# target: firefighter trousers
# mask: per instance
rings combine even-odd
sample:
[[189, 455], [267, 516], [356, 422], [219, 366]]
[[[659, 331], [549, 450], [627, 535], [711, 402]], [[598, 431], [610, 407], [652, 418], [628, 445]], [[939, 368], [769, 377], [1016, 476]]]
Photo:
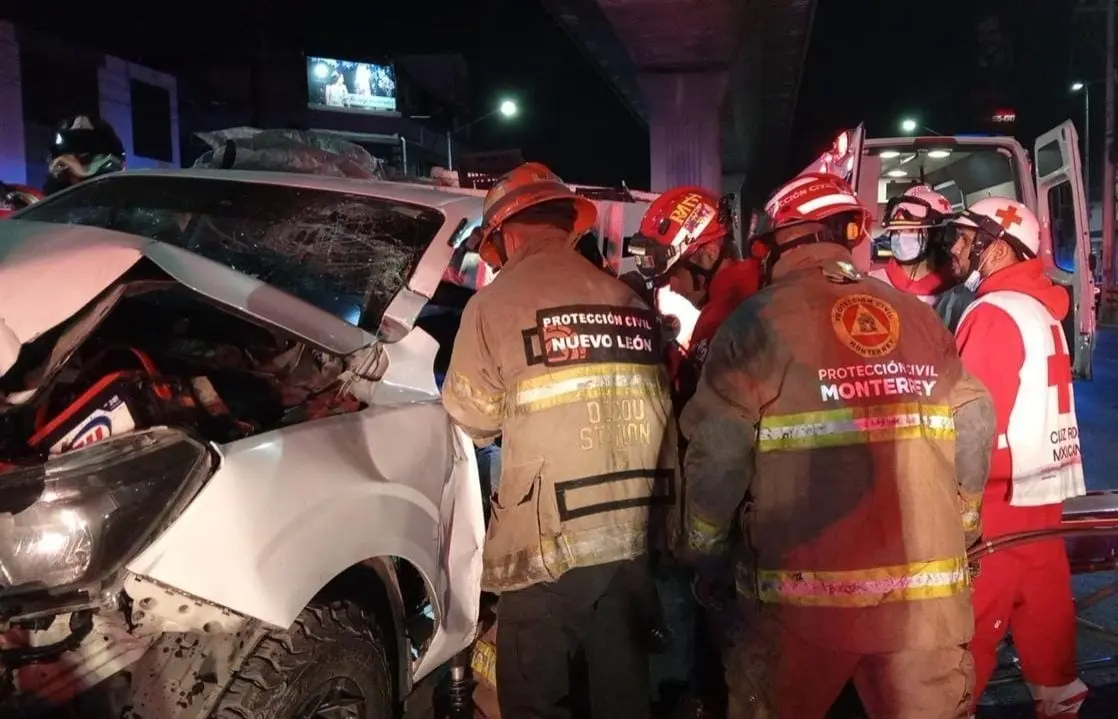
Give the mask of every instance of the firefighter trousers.
[[729, 700], [728, 719], [823, 719], [848, 682], [852, 679], [869, 719], [964, 719], [969, 716], [970, 693], [973, 682], [973, 664], [965, 647], [961, 646], [870, 654], [859, 654], [823, 648], [780, 626], [779, 621], [764, 617], [763, 609], [735, 628], [725, 660]]
[[1076, 668], [1076, 622], [1070, 571], [1064, 541], [1056, 540], [1035, 543], [993, 554], [980, 560], [980, 570], [972, 593], [977, 625], [971, 647], [976, 669], [975, 702], [979, 698], [997, 665], [997, 647], [1009, 630], [1021, 665], [1022, 673], [1036, 702], [1036, 716], [1048, 718], [1064, 718], [1075, 717], [1088, 689], [1078, 678]]
[[[570, 570], [553, 583], [541, 584], [501, 595], [498, 606], [496, 677], [498, 699], [502, 719], [622, 719], [650, 719], [649, 658], [645, 625], [639, 619], [648, 594], [639, 590], [639, 582], [653, 582], [645, 559]], [[572, 660], [581, 655], [585, 663], [585, 689], [572, 682]]]
[[700, 699], [716, 708], [725, 704], [727, 688], [723, 679], [724, 671], [722, 660], [723, 644], [718, 635], [718, 613], [698, 607], [694, 630], [694, 656], [691, 677], [692, 689]]

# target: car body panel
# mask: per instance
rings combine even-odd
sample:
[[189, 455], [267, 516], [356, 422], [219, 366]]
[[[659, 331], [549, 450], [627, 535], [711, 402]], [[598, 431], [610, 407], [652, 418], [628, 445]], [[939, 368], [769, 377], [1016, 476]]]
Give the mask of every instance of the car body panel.
[[[4, 346], [6, 336], [13, 335], [23, 345], [63, 322], [108, 287], [143, 255], [190, 288], [248, 315], [285, 328], [306, 341], [338, 354], [349, 354], [372, 343], [373, 335], [275, 288], [178, 247], [157, 241], [94, 227], [25, 221], [18, 212], [0, 226], [0, 307], [21, 307], [19, 318], [0, 308], [0, 346]], [[199, 170], [175, 171], [160, 170], [131, 172], [151, 177], [176, 176], [300, 187], [362, 195], [428, 207], [445, 215], [444, 223], [421, 258], [405, 286], [419, 300], [392, 302], [386, 317], [398, 330], [393, 340], [411, 328], [424, 300], [432, 296], [453, 254], [453, 241], [463, 225], [477, 224], [481, 216], [481, 198], [400, 183], [374, 182], [288, 173]], [[89, 182], [113, 182], [113, 173]]]
[[9, 220], [0, 225], [0, 341], [0, 376], [15, 362], [21, 345], [28, 343], [70, 318], [106, 289], [142, 257], [140, 240], [123, 235], [112, 237], [101, 243], [89, 240], [104, 231], [75, 227], [60, 227]]
[[274, 287], [188, 251], [153, 240], [93, 227], [9, 220], [0, 225], [0, 319], [24, 345], [69, 319], [142, 259], [146, 257], [173, 278], [210, 299], [243, 314], [284, 329], [303, 340], [337, 354], [347, 355], [375, 341], [371, 334]]
[[370, 557], [401, 557], [415, 566], [427, 582], [437, 621], [437, 633], [412, 678], [416, 681], [470, 643], [477, 618], [484, 533], [478, 472], [471, 442], [451, 422], [436, 398], [426, 402], [381, 406], [258, 435], [222, 447], [223, 465], [183, 513], [127, 567], [130, 571], [281, 628], [289, 627], [306, 604], [334, 577]]

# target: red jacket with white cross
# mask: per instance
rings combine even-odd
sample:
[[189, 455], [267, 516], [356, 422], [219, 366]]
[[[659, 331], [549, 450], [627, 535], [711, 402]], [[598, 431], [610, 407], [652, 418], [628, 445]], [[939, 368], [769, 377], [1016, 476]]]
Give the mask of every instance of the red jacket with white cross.
[[[965, 368], [984, 383], [991, 395], [997, 416], [997, 435], [1003, 438], [1007, 433], [1010, 415], [1021, 391], [1047, 391], [1047, 388], [1021, 388], [1020, 373], [1026, 357], [1025, 342], [1021, 330], [1008, 312], [992, 304], [980, 302], [965, 315], [956, 333], [956, 341]], [[982, 511], [984, 536], [988, 539], [1009, 533], [1057, 526], [1061, 521], [1062, 507], [1059, 503], [1028, 507], [1010, 506], [1013, 470], [1012, 455], [1005, 442], [999, 442], [994, 449], [989, 480], [985, 491]], [[1053, 284], [1046, 276], [1041, 260], [1035, 259], [1018, 263], [995, 273], [984, 280], [977, 292], [979, 299], [996, 291], [1011, 291], [1023, 293], [1039, 301], [1056, 321], [1062, 320], [1070, 309], [1067, 291]], [[1061, 340], [1048, 361], [1048, 387], [1055, 387], [1061, 411], [1069, 404], [1072, 390], [1070, 362]]]

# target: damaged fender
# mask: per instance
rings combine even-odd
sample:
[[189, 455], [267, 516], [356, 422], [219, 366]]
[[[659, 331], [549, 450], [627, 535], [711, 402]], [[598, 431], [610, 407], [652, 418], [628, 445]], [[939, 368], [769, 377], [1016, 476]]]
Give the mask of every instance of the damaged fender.
[[251, 437], [222, 447], [223, 465], [179, 518], [128, 566], [129, 571], [285, 630], [332, 577], [371, 557], [401, 557], [416, 566], [428, 585], [437, 620], [436, 635], [415, 669], [416, 681], [468, 645], [475, 630], [480, 592], [481, 554], [484, 531], [477, 465], [469, 439], [451, 423], [438, 401], [374, 408]]

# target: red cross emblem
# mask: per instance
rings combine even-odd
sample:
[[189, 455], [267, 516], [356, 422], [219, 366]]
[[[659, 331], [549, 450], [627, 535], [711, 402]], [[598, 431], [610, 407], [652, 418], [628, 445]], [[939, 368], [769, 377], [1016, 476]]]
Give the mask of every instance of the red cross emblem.
[[1010, 206], [1006, 208], [998, 210], [995, 214], [999, 222], [1004, 229], [1009, 230], [1015, 224], [1021, 224], [1023, 219], [1017, 212], [1015, 206]]
[[1049, 387], [1056, 387], [1057, 393], [1058, 413], [1062, 415], [1071, 412], [1071, 390], [1072, 376], [1070, 362], [1070, 356], [1064, 351], [1062, 343], [1062, 329], [1056, 325], [1050, 327], [1054, 345], [1053, 352], [1048, 358], [1048, 371]]

